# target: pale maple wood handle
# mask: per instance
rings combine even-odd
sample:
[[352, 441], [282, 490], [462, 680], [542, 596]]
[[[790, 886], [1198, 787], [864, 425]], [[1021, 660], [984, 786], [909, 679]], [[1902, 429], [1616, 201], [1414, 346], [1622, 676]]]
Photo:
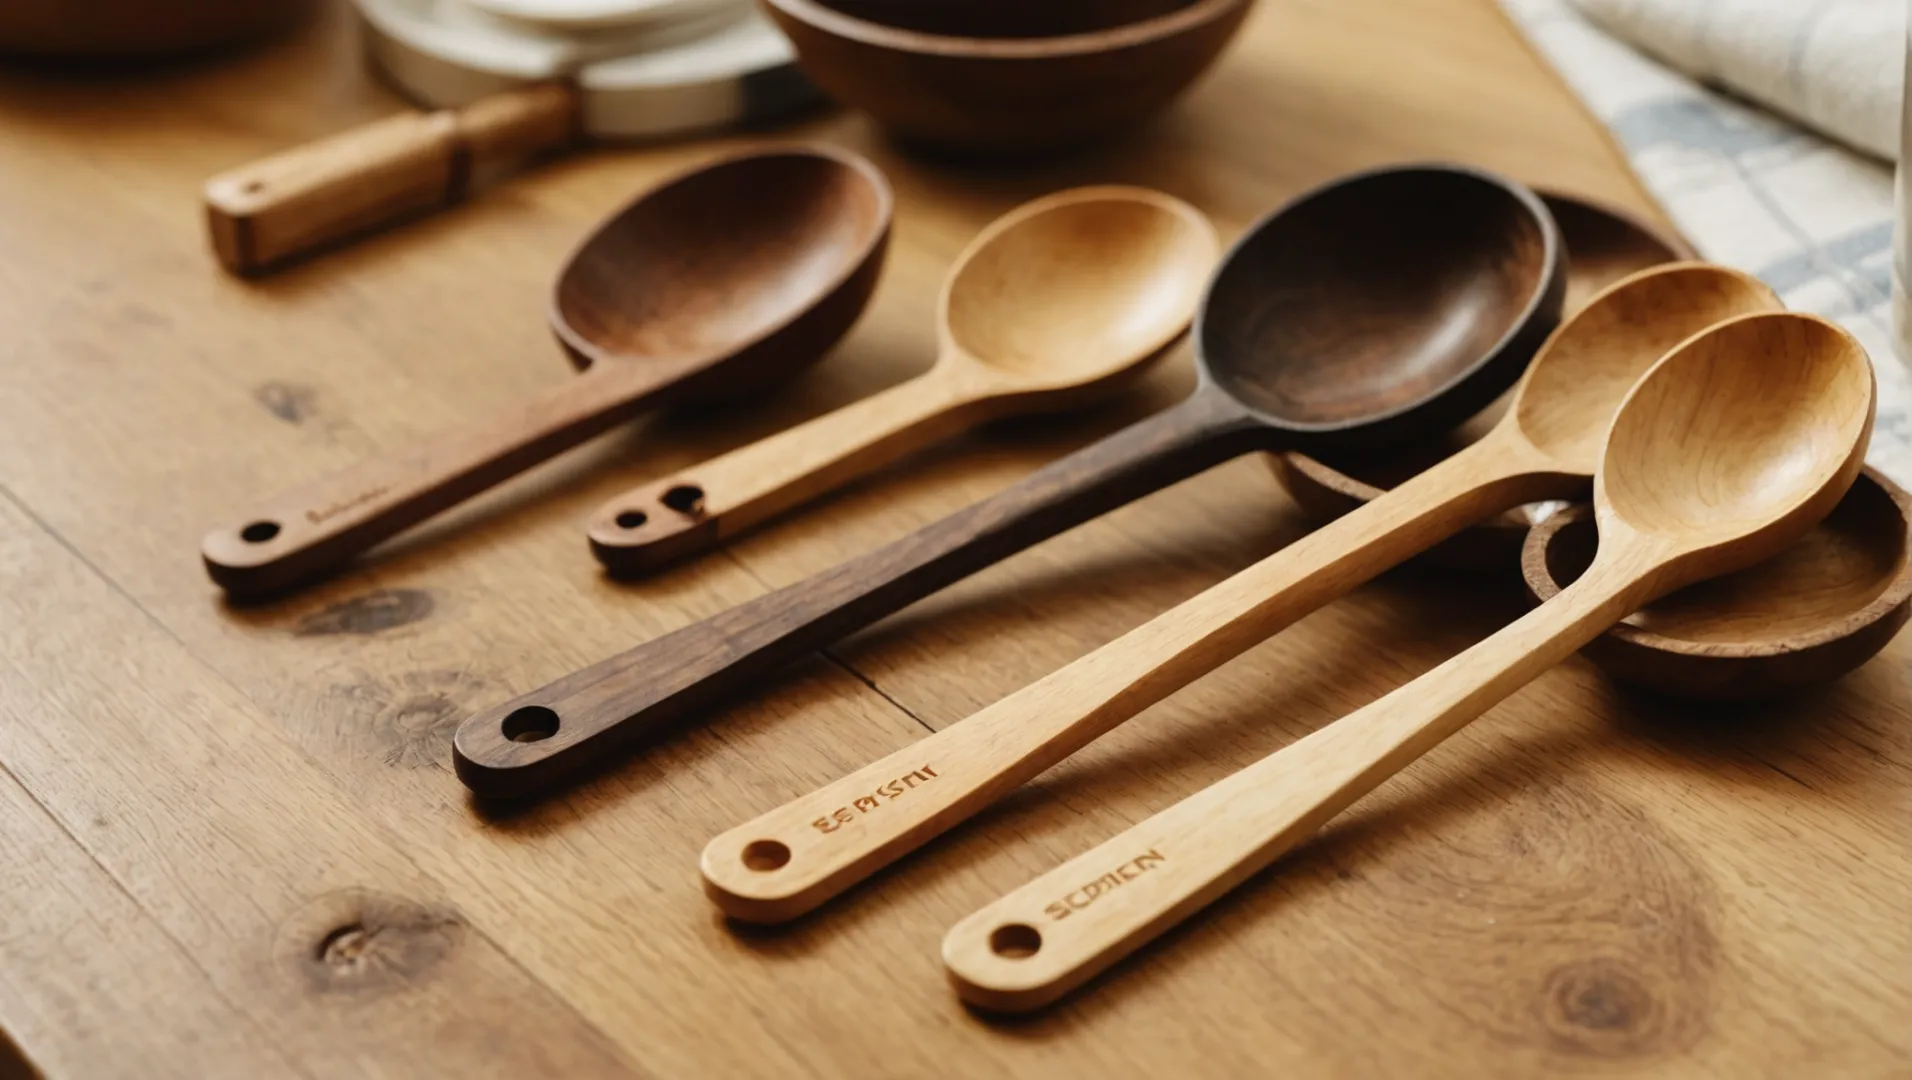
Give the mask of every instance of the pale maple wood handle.
[[635, 487], [606, 502], [591, 518], [587, 531], [595, 554], [604, 565], [618, 572], [650, 572], [685, 556], [709, 548], [919, 448], [962, 431], [997, 411], [990, 378], [966, 364], [951, 364], [666, 478]]
[[701, 857], [706, 893], [727, 915], [748, 921], [777, 922], [801, 915], [991, 803], [1117, 725], [1304, 615], [1473, 522], [1533, 499], [1567, 496], [1586, 486], [1586, 478], [1542, 472], [1524, 440], [1492, 436], [1074, 663], [948, 728], [713, 839]]
[[965, 1000], [986, 1009], [1021, 1012], [1049, 1004], [1255, 874], [1373, 788], [1651, 598], [1651, 565], [1598, 560], [1584, 577], [1553, 600], [1413, 682], [1163, 811], [964, 918], [944, 937], [943, 958], [952, 983]]
[[327, 478], [264, 502], [203, 539], [202, 556], [212, 579], [235, 596], [273, 593], [326, 571], [376, 543], [485, 490], [659, 403], [664, 392], [679, 381], [682, 373], [664, 365], [612, 362], [601, 364], [539, 396], [483, 422], [444, 432], [397, 452], [374, 456]]
[[576, 89], [562, 83], [544, 83], [496, 94], [464, 108], [397, 115], [362, 125], [215, 176], [205, 184], [204, 197], [214, 250], [223, 265], [237, 274], [251, 274], [334, 241], [447, 205], [465, 196], [473, 171], [533, 154], [567, 147], [579, 141], [580, 104]]

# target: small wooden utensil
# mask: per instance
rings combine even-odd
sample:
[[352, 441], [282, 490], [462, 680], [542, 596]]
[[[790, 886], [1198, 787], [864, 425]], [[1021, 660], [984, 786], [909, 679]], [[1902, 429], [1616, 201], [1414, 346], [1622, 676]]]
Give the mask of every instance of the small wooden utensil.
[[[1327, 461], [1296, 451], [1272, 455], [1267, 459], [1276, 479], [1304, 510], [1325, 521], [1336, 518], [1484, 436], [1504, 414], [1504, 399], [1451, 431], [1419, 444], [1378, 452], [1373, 448], [1329, 456]], [[1620, 207], [1557, 191], [1537, 190], [1561, 230], [1568, 254], [1568, 279], [1563, 309], [1570, 317], [1608, 285], [1648, 267], [1696, 258], [1685, 239]], [[1531, 527], [1564, 504], [1553, 500], [1516, 508], [1474, 525], [1418, 557], [1446, 566], [1478, 571], [1514, 566]]]
[[[1513, 183], [1457, 166], [1411, 166], [1357, 174], [1306, 194], [1250, 229], [1209, 284], [1196, 325], [1198, 389], [1181, 403], [1038, 471], [1017, 485], [877, 551], [616, 656], [463, 722], [454, 741], [454, 759], [460, 778], [477, 793], [497, 797], [522, 796], [620, 751], [636, 738], [757, 681], [771, 671], [1027, 546], [1235, 456], [1258, 450], [1420, 438], [1476, 412], [1512, 383], [1555, 320], [1563, 281], [1558, 233], [1536, 197]], [[1088, 309], [1069, 304], [1041, 308], [1078, 327]], [[1137, 313], [1117, 303], [1102, 316], [1115, 325], [1130, 325]]]
[[750, 393], [817, 360], [856, 322], [874, 287], [887, 245], [893, 196], [877, 169], [854, 154], [827, 148], [777, 148], [721, 160], [662, 183], [617, 213], [575, 251], [557, 280], [549, 315], [556, 336], [585, 374], [486, 423], [448, 432], [402, 451], [374, 459], [257, 507], [236, 526], [209, 533], [202, 548], [209, 575], [231, 594], [274, 592], [332, 568], [374, 544], [649, 409], [677, 400]]
[[227, 170], [206, 181], [203, 197], [212, 249], [226, 270], [255, 275], [329, 245], [458, 203], [481, 181], [536, 158], [571, 151], [590, 141], [649, 141], [684, 133], [766, 121], [812, 106], [819, 97], [795, 69], [789, 43], [749, 4], [684, 0], [652, 5], [626, 5], [624, 26], [557, 30], [490, 15], [451, 0], [358, 0], [367, 60], [387, 82], [432, 111], [397, 113]]
[[633, 489], [607, 502], [593, 517], [588, 534], [599, 560], [616, 571], [646, 571], [713, 545], [927, 444], [993, 419], [1020, 413], [1071, 407], [1140, 369], [1185, 332], [1218, 253], [1216, 234], [1199, 211], [1175, 198], [1138, 188], [1094, 187], [1062, 192], [1024, 205], [988, 226], [957, 259], [946, 280], [939, 306], [941, 354], [928, 374], [660, 481]]
[[[1481, 441], [1102, 648], [960, 722], [712, 840], [701, 857], [707, 895], [728, 915], [751, 922], [784, 921], [812, 908], [973, 814], [1125, 720], [1351, 589], [1487, 515], [1540, 498], [1570, 496], [1592, 478], [1604, 433], [1629, 388], [1667, 349], [1723, 319], [1779, 306], [1769, 289], [1746, 274], [1690, 262], [1648, 271], [1615, 285], [1558, 330], [1535, 358], [1506, 417]], [[876, 796], [894, 778], [926, 769], [935, 778], [894, 798]]]
[[[1776, 696], [1843, 676], [1876, 655], [1905, 624], [1912, 605], [1912, 497], [1878, 471], [1867, 468], [1829, 517], [1798, 543], [1773, 558], [1741, 572], [1693, 585], [1645, 606], [1582, 648], [1583, 654], [1616, 679], [1657, 692], [1690, 699], [1741, 700]], [[1527, 584], [1537, 601], [1546, 602], [1585, 573], [1593, 560], [1597, 541], [1592, 508], [1582, 504], [1552, 516], [1531, 531], [1521, 560]]]
[[[1595, 564], [1574, 586], [1491, 637], [1409, 684], [1170, 808], [971, 915], [948, 932], [942, 951], [950, 977], [963, 999], [987, 1009], [1026, 1010], [1047, 1004], [1245, 880], [1390, 776], [1639, 606], [1684, 585], [1753, 565], [1804, 536], [1836, 506], [1861, 469], [1874, 411], [1874, 377], [1862, 346], [1835, 325], [1805, 314], [1753, 314], [1715, 327], [1677, 347], [1627, 395], [1602, 449], [1595, 498], [1602, 538]], [[1551, 457], [1550, 419], [1534, 417], [1537, 461]]]

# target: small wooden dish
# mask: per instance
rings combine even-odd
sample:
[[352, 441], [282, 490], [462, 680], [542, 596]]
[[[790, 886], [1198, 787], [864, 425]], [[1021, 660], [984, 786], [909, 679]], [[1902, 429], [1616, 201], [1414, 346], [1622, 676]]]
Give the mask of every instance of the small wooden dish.
[[816, 85], [835, 100], [866, 111], [901, 141], [944, 152], [996, 155], [1036, 153], [1077, 144], [1108, 134], [1167, 104], [1210, 65], [1239, 28], [1253, 0], [762, 0], [796, 50], [798, 64]]
[[[1305, 512], [1327, 521], [1343, 515], [1480, 438], [1498, 421], [1509, 399], [1504, 397], [1454, 431], [1404, 452], [1398, 447], [1378, 455], [1348, 454], [1334, 456], [1331, 463], [1297, 452], [1266, 455], [1276, 479]], [[1654, 265], [1696, 257], [1692, 248], [1681, 237], [1626, 210], [1582, 197], [1544, 190], [1539, 193], [1560, 228], [1570, 259], [1565, 313], [1570, 315], [1601, 289], [1623, 277]], [[1554, 502], [1533, 504], [1500, 515], [1444, 542], [1416, 558], [1450, 568], [1476, 571], [1515, 566], [1530, 529], [1567, 504]]]
[[[1751, 569], [1683, 589], [1632, 615], [1582, 651], [1614, 679], [1662, 693], [1693, 699], [1736, 700], [1773, 696], [1840, 677], [1879, 653], [1905, 623], [1912, 608], [1912, 496], [1869, 467], [1835, 510], [1811, 535], [1780, 555]], [[1530, 595], [1537, 601], [1549, 599], [1584, 572], [1598, 546], [1591, 507], [1578, 505], [1553, 515], [1532, 529], [1523, 547], [1522, 568]]]

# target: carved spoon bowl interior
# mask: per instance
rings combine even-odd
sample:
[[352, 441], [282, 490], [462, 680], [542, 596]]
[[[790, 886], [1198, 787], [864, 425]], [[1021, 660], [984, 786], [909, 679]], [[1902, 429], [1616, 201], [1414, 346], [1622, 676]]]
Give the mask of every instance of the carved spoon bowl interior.
[[[1356, 448], [1342, 454], [1308, 454], [1294, 451], [1267, 456], [1278, 482], [1307, 513], [1324, 520], [1337, 518], [1482, 437], [1502, 416], [1508, 400], [1505, 396], [1457, 428], [1413, 445], [1380, 450]], [[1564, 313], [1571, 316], [1602, 288], [1628, 275], [1651, 266], [1695, 257], [1690, 245], [1674, 233], [1618, 207], [1559, 192], [1540, 191], [1540, 195], [1559, 226], [1569, 257]], [[1475, 571], [1515, 566], [1529, 528], [1564, 504], [1538, 503], [1502, 514], [1449, 540], [1420, 557], [1438, 565]]]

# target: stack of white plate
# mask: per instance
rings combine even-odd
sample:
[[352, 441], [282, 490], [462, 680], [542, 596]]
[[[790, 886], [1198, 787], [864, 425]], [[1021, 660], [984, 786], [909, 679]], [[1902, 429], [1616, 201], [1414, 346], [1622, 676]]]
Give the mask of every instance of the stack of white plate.
[[371, 62], [403, 92], [433, 107], [457, 107], [524, 83], [560, 78], [571, 79], [582, 92], [584, 132], [599, 139], [642, 139], [769, 120], [812, 104], [817, 96], [795, 67], [789, 44], [746, 0], [356, 0], [363, 17]]

